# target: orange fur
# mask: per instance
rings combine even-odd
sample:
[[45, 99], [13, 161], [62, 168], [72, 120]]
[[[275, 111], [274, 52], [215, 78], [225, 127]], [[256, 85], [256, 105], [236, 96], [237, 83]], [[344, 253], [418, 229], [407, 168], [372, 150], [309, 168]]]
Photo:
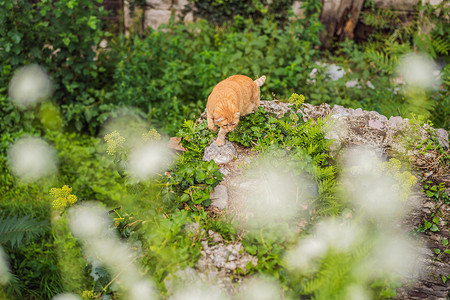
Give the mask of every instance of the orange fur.
[[207, 105], [207, 119], [209, 130], [217, 131], [216, 123], [220, 128], [217, 143], [220, 146], [225, 144], [225, 137], [226, 133], [233, 131], [239, 122], [240, 117], [256, 111], [260, 104], [260, 93], [259, 88], [265, 81], [265, 75], [254, 81], [249, 77], [242, 75], [234, 75], [216, 84], [208, 98]]

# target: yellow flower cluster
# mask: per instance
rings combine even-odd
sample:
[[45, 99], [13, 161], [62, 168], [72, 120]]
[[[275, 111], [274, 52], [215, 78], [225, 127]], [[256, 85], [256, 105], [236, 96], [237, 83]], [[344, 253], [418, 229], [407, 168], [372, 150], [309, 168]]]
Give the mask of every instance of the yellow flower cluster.
[[290, 97], [288, 101], [289, 103], [293, 103], [297, 105], [302, 105], [305, 100], [305, 96], [301, 94], [293, 93]]
[[82, 293], [82, 298], [85, 299], [92, 299], [96, 298], [93, 292], [94, 291], [84, 290]]
[[154, 129], [152, 129], [147, 132], [142, 134], [142, 139], [146, 142], [153, 140], [157, 141], [161, 139], [161, 135]]
[[68, 185], [65, 185], [61, 188], [52, 188], [49, 193], [56, 199], [52, 202], [52, 206], [56, 209], [65, 208], [66, 206], [70, 206], [76, 203], [77, 202], [77, 198], [75, 195], [71, 194], [73, 188]]
[[397, 159], [393, 158], [388, 161], [381, 164], [379, 168], [382, 174], [385, 174], [395, 179], [397, 183], [394, 186], [395, 191], [401, 195], [402, 200], [406, 201], [410, 194], [412, 187], [417, 183], [417, 178], [407, 171], [402, 171], [402, 163]]
[[115, 130], [109, 134], [107, 134], [104, 136], [104, 140], [105, 140], [108, 146], [107, 148], [107, 152], [109, 155], [113, 155], [117, 152], [118, 148], [122, 146], [122, 145], [125, 141], [125, 138], [120, 135], [120, 133]]

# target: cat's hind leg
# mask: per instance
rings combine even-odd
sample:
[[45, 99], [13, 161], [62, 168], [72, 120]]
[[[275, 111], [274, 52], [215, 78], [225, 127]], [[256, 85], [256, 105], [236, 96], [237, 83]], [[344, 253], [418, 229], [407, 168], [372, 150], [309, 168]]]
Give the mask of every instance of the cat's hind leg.
[[208, 127], [211, 131], [215, 132], [217, 131], [217, 127], [214, 122], [213, 115], [211, 115], [211, 114], [207, 112], [207, 121]]

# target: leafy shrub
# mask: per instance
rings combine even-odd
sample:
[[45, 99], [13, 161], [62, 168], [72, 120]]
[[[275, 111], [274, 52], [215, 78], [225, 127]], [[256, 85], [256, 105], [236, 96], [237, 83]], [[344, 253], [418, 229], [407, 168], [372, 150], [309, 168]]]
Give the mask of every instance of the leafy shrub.
[[266, 75], [268, 79], [262, 89], [263, 95], [277, 94], [285, 98], [295, 86], [306, 85], [307, 75], [312, 69], [311, 61], [320, 53], [313, 48], [318, 42], [316, 35], [319, 28], [315, 27], [308, 28], [301, 20], [294, 21], [282, 31], [274, 22], [263, 20], [259, 26], [249, 20], [245, 20], [245, 30], [237, 29], [231, 24], [216, 28], [203, 21], [187, 25], [182, 24], [170, 25], [168, 31], [150, 32], [145, 39], [135, 38], [128, 40], [122, 37], [115, 48], [115, 53], [120, 59], [114, 75], [115, 84], [113, 91], [115, 103], [135, 106], [146, 112], [154, 125], [171, 134], [176, 133], [183, 119], [194, 119], [205, 107], [206, 99], [214, 86], [223, 79], [234, 74], [245, 74], [251, 77]]
[[[0, 9], [0, 42], [3, 46], [0, 56], [2, 63], [0, 74], [0, 86], [7, 86], [15, 70], [19, 67], [27, 64], [36, 63], [44, 67], [50, 75], [55, 87], [54, 97], [63, 109], [66, 122], [78, 130], [96, 130], [102, 117], [101, 113], [109, 109], [103, 104], [103, 100], [107, 98], [104, 87], [108, 82], [108, 78], [105, 65], [100, 63], [102, 54], [95, 51], [105, 34], [102, 30], [102, 19], [106, 14], [103, 8], [98, 6], [95, 2], [87, 0], [79, 1], [66, 0], [60, 1], [40, 1], [33, 4], [28, 1], [20, 1], [6, 0]], [[5, 95], [6, 90], [2, 90], [0, 94]]]
[[188, 6], [184, 8], [184, 15], [192, 11], [196, 18], [203, 18], [212, 24], [219, 25], [231, 21], [236, 18], [240, 20], [250, 18], [259, 21], [263, 18], [276, 20], [279, 24], [283, 24], [287, 22], [289, 16], [288, 12], [294, 2], [293, 0], [273, 1], [260, 0], [254, 1], [244, 1], [228, 0], [224, 1], [212, 0], [191, 0]]

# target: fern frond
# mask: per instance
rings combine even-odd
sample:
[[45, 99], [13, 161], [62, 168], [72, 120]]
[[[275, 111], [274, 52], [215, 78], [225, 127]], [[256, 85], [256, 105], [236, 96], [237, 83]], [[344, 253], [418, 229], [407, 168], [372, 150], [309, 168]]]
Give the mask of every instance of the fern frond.
[[32, 219], [28, 216], [20, 217], [15, 216], [11, 216], [4, 219], [0, 219], [0, 244], [9, 244], [13, 248], [19, 247], [21, 245], [25, 242], [29, 242], [33, 239], [43, 234], [48, 226], [47, 222], [43, 221], [37, 221]]
[[401, 23], [398, 13], [392, 10], [384, 9], [379, 8], [374, 12], [363, 11], [361, 14], [361, 19], [366, 25], [371, 26], [377, 29], [383, 29], [392, 26], [394, 26]]
[[368, 61], [376, 67], [379, 71], [384, 72], [388, 74], [392, 74], [394, 71], [395, 66], [395, 62], [386, 54], [384, 52], [373, 49], [368, 49], [365, 54]]
[[450, 40], [436, 34], [433, 34], [431, 38], [431, 42], [433, 46], [437, 53], [448, 55], [450, 51]]
[[415, 47], [421, 51], [421, 52], [425, 52], [429, 54], [432, 58], [436, 58], [437, 56], [431, 37], [428, 35], [416, 35], [413, 40], [414, 40]]

